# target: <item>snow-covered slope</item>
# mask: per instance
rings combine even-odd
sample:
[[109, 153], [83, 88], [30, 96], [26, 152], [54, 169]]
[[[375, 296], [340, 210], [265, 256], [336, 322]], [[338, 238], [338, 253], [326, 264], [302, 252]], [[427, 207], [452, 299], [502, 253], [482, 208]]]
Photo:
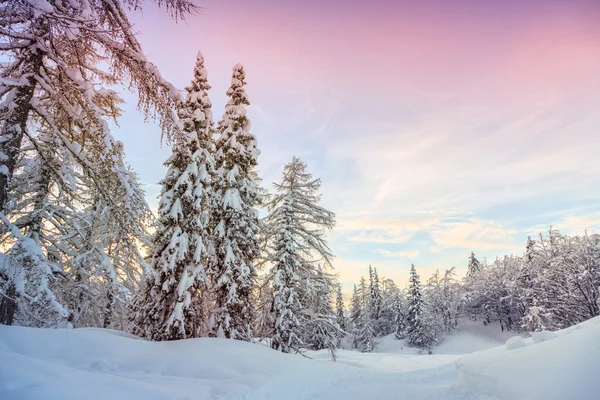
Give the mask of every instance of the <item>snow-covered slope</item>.
[[340, 350], [338, 362], [329, 362], [327, 352], [312, 353], [313, 360], [296, 355], [279, 354], [261, 345], [218, 339], [195, 339], [182, 341], [151, 343], [112, 331], [98, 329], [48, 330], [0, 326], [0, 399], [23, 400], [125, 399], [130, 400], [263, 399], [479, 399], [597, 399], [600, 392], [600, 317], [554, 335], [539, 336], [543, 341], [511, 339], [510, 346], [502, 346], [464, 356], [448, 354], [421, 355], [376, 353], [364, 354]]
[[[504, 344], [506, 340], [516, 335], [514, 332], [503, 332], [499, 325], [489, 324], [485, 327], [481, 321], [465, 321], [456, 331], [444, 338], [441, 344], [432, 349], [434, 354], [464, 354], [492, 348]], [[407, 346], [407, 340], [395, 340], [393, 334], [379, 339], [374, 351], [376, 353], [400, 354], [413, 355], [419, 354], [419, 350], [413, 347]]]
[[457, 362], [459, 374], [459, 384], [484, 394], [509, 399], [565, 399], [600, 399], [600, 316], [561, 331], [536, 333], [529, 339], [513, 338], [503, 346], [465, 356]]

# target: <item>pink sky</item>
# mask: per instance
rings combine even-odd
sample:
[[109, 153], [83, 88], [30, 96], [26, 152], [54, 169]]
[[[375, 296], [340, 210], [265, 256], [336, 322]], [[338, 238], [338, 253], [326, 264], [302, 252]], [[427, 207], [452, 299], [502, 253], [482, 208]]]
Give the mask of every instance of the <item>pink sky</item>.
[[[205, 53], [216, 117], [220, 116], [232, 65], [241, 61], [246, 68], [253, 126], [262, 154], [259, 163], [266, 185], [278, 178], [282, 165], [295, 155], [305, 159], [314, 174], [323, 178], [324, 204], [338, 214], [339, 228], [330, 236], [342, 279], [355, 280], [371, 263], [383, 269], [384, 275], [403, 280], [411, 261], [423, 269], [463, 267], [470, 250], [487, 257], [519, 250], [531, 232], [553, 224], [571, 234], [600, 225], [600, 72], [600, 2], [572, 0], [475, 0], [406, 2], [205, 0], [203, 13], [176, 25], [160, 11], [148, 8], [144, 15], [132, 15], [145, 50], [169, 80], [182, 89], [189, 81], [197, 50]], [[146, 138], [157, 128], [143, 124], [132, 110], [123, 118], [122, 131], [129, 157], [145, 183], [154, 184], [163, 177], [162, 162], [169, 150]], [[156, 187], [148, 191], [149, 201], [155, 205]]]

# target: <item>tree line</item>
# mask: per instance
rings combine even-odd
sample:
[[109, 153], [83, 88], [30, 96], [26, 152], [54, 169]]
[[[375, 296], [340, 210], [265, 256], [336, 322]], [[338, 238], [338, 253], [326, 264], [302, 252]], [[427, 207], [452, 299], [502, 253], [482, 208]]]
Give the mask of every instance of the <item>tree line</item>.
[[369, 282], [361, 277], [360, 283], [354, 286], [349, 315], [344, 319], [345, 326], [351, 326], [351, 347], [366, 352], [373, 350], [379, 337], [392, 334], [398, 339], [407, 339], [409, 345], [429, 351], [466, 320], [480, 321], [483, 325], [496, 324], [502, 331], [531, 332], [562, 329], [600, 315], [600, 234], [588, 234], [573, 236], [563, 235], [551, 228], [547, 233], [540, 233], [537, 239], [528, 238], [523, 254], [498, 257], [491, 263], [486, 260], [480, 262], [472, 252], [468, 260], [466, 277], [457, 279], [454, 266], [443, 273], [437, 271], [423, 284], [413, 264], [410, 269], [407, 288], [400, 288], [390, 279], [379, 279], [376, 269], [369, 268]]

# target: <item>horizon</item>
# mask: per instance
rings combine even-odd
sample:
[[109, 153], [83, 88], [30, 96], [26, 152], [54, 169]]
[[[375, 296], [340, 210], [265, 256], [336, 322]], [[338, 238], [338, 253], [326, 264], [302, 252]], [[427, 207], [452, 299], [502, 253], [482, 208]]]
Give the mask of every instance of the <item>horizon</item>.
[[[440, 1], [426, 1], [417, 5], [405, 3], [313, 2], [279, 4], [275, 1], [223, 2], [203, 1], [203, 12], [178, 23], [168, 21], [155, 5], [131, 16], [149, 60], [158, 66], [164, 77], [181, 90], [190, 82], [197, 50], [204, 54], [209, 75], [215, 122], [221, 117], [232, 66], [241, 61], [247, 73], [250, 117], [260, 150], [259, 169], [265, 188], [272, 190], [271, 182], [279, 180], [284, 165], [295, 155], [307, 163], [310, 173], [322, 179], [323, 206], [336, 213], [337, 225], [328, 236], [345, 294], [373, 265], [381, 275], [404, 285], [412, 262], [423, 279], [453, 266], [463, 276], [471, 250], [481, 260], [524, 251], [526, 238], [552, 227], [567, 235], [597, 232], [600, 227], [600, 195], [590, 188], [598, 187], [600, 141], [591, 141], [600, 126], [600, 43], [600, 6], [591, 1], [512, 1], [494, 4], [463, 0], [450, 5]], [[123, 91], [125, 113], [112, 133], [124, 143], [128, 161], [140, 176], [148, 201], [154, 211], [170, 148], [164, 141], [159, 148], [160, 130], [155, 123], [144, 123], [131, 94]]]

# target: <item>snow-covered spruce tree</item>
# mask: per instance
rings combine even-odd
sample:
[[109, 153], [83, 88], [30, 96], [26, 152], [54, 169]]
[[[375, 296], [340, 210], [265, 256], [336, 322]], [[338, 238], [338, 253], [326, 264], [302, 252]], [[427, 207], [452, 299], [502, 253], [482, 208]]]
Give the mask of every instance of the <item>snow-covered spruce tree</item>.
[[344, 331], [346, 330], [345, 314], [345, 310], [342, 290], [340, 284], [338, 284], [336, 294], [336, 320], [341, 330]]
[[275, 209], [271, 215], [273, 219], [277, 219], [278, 229], [278, 239], [275, 245], [276, 256], [275, 263], [272, 269], [273, 279], [273, 289], [275, 321], [275, 325], [271, 343], [272, 348], [286, 353], [299, 348], [302, 343], [299, 334], [299, 328], [298, 313], [301, 307], [296, 286], [299, 279], [297, 272], [302, 262], [292, 238], [293, 221], [292, 210], [292, 200], [289, 195], [280, 206]]
[[375, 333], [375, 337], [379, 335], [381, 331], [380, 322], [379, 320], [381, 311], [381, 301], [382, 303], [380, 285], [379, 279], [376, 268], [374, 270], [369, 264], [369, 289], [371, 298], [370, 299], [370, 311]]
[[[318, 205], [320, 198], [319, 190], [321, 185], [320, 179], [313, 178], [306, 166], [299, 158], [294, 157], [291, 162], [285, 165], [281, 183], [275, 183], [276, 192], [268, 204], [269, 214], [264, 221], [268, 227], [267, 234], [270, 245], [273, 263], [272, 273], [274, 277], [285, 277], [285, 279], [274, 279], [273, 284], [275, 303], [275, 316], [276, 324], [273, 345], [285, 352], [301, 343], [291, 343], [289, 348], [281, 347], [281, 338], [299, 338], [306, 337], [309, 342], [316, 338], [311, 329], [317, 329], [321, 332], [333, 332], [338, 330], [334, 315], [318, 310], [324, 301], [322, 297], [324, 292], [330, 293], [333, 283], [333, 277], [324, 269], [331, 266], [332, 255], [325, 238], [325, 232], [335, 225], [334, 214]], [[300, 323], [304, 328], [304, 336], [299, 330]], [[324, 264], [325, 268], [320, 267], [320, 263]]]
[[357, 323], [354, 341], [356, 348], [363, 352], [371, 352], [374, 348], [376, 343], [375, 340], [375, 328], [372, 316], [373, 315], [370, 289], [364, 277], [361, 277], [361, 279], [358, 291], [360, 296], [361, 310], [360, 319]]
[[394, 322], [394, 339], [399, 340], [406, 338], [407, 332], [407, 322], [406, 324], [407, 313], [404, 306], [402, 297], [399, 291], [396, 295], [394, 302], [394, 313], [395, 317]]
[[471, 255], [469, 256], [469, 260], [467, 268], [467, 276], [472, 277], [476, 275], [481, 268], [481, 264], [477, 258], [475, 256], [474, 252], [471, 252]]
[[[139, 105], [148, 117], [152, 112], [158, 116], [164, 133], [170, 136], [175, 126], [171, 107], [180, 100], [178, 92], [162, 78], [154, 66], [146, 60], [127, 20], [124, 5], [138, 10], [140, 5], [122, 1], [92, 2], [78, 0], [66, 2], [52, 0], [41, 2], [17, 0], [0, 4], [0, 57], [9, 61], [0, 65], [0, 139], [0, 213], [7, 214], [8, 193], [25, 136], [33, 140], [39, 125], [46, 125], [55, 142], [61, 145], [44, 157], [39, 153], [47, 167], [61, 163], [50, 160], [63, 148], [69, 151], [83, 169], [94, 172], [94, 160], [100, 155], [86, 151], [87, 142], [95, 137], [105, 138], [95, 132], [108, 130], [104, 118], [114, 114], [115, 93], [103, 89], [102, 85], [124, 83], [139, 94]], [[36, 248], [18, 243], [23, 235], [17, 234], [10, 218], [3, 218], [5, 232], [10, 232], [17, 242], [13, 250], [18, 250], [19, 258], [39, 260], [25, 268], [16, 262], [5, 263], [0, 275], [0, 323], [12, 324], [17, 308], [18, 298], [37, 299], [21, 289], [35, 292], [53, 290], [56, 275], [62, 273], [60, 264], [45, 259], [46, 255], [35, 241]], [[186, 0], [169, 0], [157, 2], [166, 6], [175, 17], [182, 17], [196, 8]], [[27, 275], [40, 276], [48, 272], [43, 281], [49, 285], [37, 289]], [[97, 187], [103, 187], [103, 174], [91, 174]], [[104, 72], [98, 67], [101, 61], [108, 67]], [[63, 314], [63, 306], [54, 308], [58, 314]], [[41, 267], [50, 263], [52, 268]], [[32, 303], [25, 300], [24, 306]]]
[[358, 348], [358, 339], [359, 333], [362, 327], [361, 326], [363, 310], [362, 307], [362, 302], [360, 290], [355, 283], [351, 300], [350, 320], [352, 327], [353, 348]]
[[392, 279], [383, 278], [381, 282], [381, 310], [379, 322], [380, 336], [387, 335], [394, 333], [396, 330], [395, 318], [396, 320], [396, 311], [395, 306], [396, 298], [399, 293], [399, 289]]
[[430, 330], [427, 325], [425, 305], [422, 288], [419, 276], [416, 271], [415, 267], [411, 264], [409, 283], [408, 298], [407, 331], [410, 345], [424, 349], [430, 349], [433, 344], [433, 340], [430, 334]]
[[194, 77], [190, 86], [186, 88], [187, 94], [186, 101], [179, 110], [184, 132], [173, 148], [173, 154], [166, 163], [168, 171], [162, 183], [163, 187], [160, 204], [158, 226], [153, 242], [151, 267], [152, 271], [147, 278], [146, 286], [136, 306], [136, 332], [151, 340], [172, 340], [199, 336], [206, 318], [201, 314], [203, 295], [206, 290], [206, 275], [207, 263], [214, 258], [212, 239], [209, 230], [209, 206], [213, 200], [211, 192], [211, 179], [214, 174], [211, 104], [207, 92], [210, 88], [207, 82], [207, 75], [202, 56], [199, 52], [194, 70]]
[[256, 178], [257, 157], [260, 153], [257, 147], [256, 138], [250, 131], [250, 122], [247, 116], [246, 106], [250, 105], [245, 90], [246, 78], [243, 66], [238, 63], [234, 68], [230, 87], [227, 92], [229, 98], [224, 115], [218, 126], [219, 136], [215, 158], [217, 169], [214, 185], [217, 200], [212, 212], [212, 216], [214, 223], [215, 257], [210, 266], [209, 272], [215, 303], [210, 322], [211, 334], [216, 336], [249, 341], [252, 337], [251, 326], [254, 319], [251, 301], [251, 291], [256, 279], [255, 261], [259, 255], [258, 241], [259, 225], [257, 206], [259, 199]]

